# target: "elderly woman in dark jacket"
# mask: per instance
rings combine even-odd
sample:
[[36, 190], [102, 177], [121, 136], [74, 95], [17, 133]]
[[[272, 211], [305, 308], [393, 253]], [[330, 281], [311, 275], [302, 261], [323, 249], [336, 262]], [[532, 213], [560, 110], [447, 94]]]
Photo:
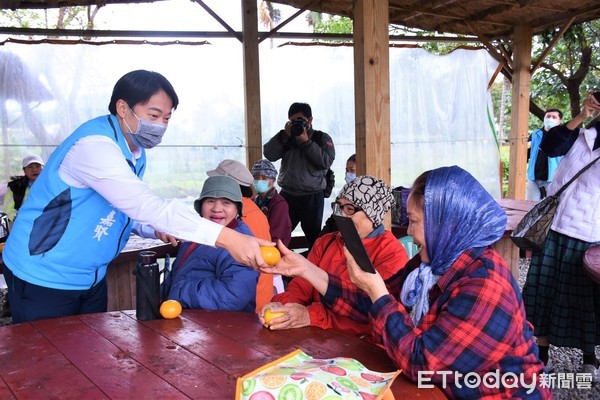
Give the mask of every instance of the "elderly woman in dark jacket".
[[[173, 266], [173, 276], [168, 298], [179, 301], [184, 308], [254, 312], [255, 308], [256, 287], [259, 273], [237, 262], [226, 249], [190, 242], [184, 242], [178, 251], [177, 259]], [[252, 236], [250, 229], [241, 219], [242, 211], [242, 196], [239, 184], [229, 177], [216, 176], [206, 179], [200, 197], [194, 204], [196, 211], [204, 218], [211, 220], [241, 233]]]

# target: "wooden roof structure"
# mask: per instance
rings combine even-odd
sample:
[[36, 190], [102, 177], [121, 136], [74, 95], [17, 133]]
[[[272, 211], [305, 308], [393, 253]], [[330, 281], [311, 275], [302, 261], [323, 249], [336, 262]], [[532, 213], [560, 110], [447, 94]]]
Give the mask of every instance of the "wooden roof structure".
[[[345, 16], [353, 19], [353, 28], [355, 71], [355, 135], [358, 173], [378, 176], [389, 182], [391, 177], [390, 152], [389, 28], [390, 23], [432, 32], [476, 36], [500, 63], [504, 74], [511, 78], [513, 85], [510, 141], [509, 198], [525, 199], [526, 163], [529, 108], [529, 84], [531, 75], [567, 28], [573, 24], [600, 18], [600, 2], [595, 0], [288, 0], [276, 0], [272, 2], [292, 6], [300, 10], [292, 18], [307, 10]], [[244, 61], [247, 164], [262, 157], [259, 63], [258, 45], [266, 37], [257, 31], [257, 0], [240, 0], [243, 18], [241, 35], [233, 35], [243, 42]], [[79, 5], [131, 3], [147, 3], [155, 0], [0, 0], [0, 9], [50, 8]], [[555, 30], [555, 38], [537, 61], [531, 59], [532, 35], [547, 30]], [[191, 0], [205, 8], [211, 14], [210, 8], [201, 0]], [[286, 24], [289, 20], [276, 26], [271, 33]], [[231, 31], [222, 19], [221, 24]], [[221, 19], [213, 13], [213, 18]]]
[[[516, 24], [528, 25], [534, 34], [566, 24], [571, 18], [575, 18], [574, 23], [600, 18], [600, 2], [592, 0], [432, 0], [388, 0], [389, 23], [420, 29], [425, 31], [466, 35], [482, 35], [491, 40], [500, 39], [511, 39]], [[290, 5], [297, 8], [305, 7], [311, 10], [354, 18], [354, 0], [322, 0], [318, 1], [296, 0], [275, 0], [272, 2]]]
[[[481, 34], [492, 40], [503, 38], [510, 39], [516, 23], [530, 26], [534, 34], [566, 24], [572, 17], [574, 24], [600, 18], [600, 3], [595, 0], [426, 0], [388, 0], [389, 23], [401, 25], [433, 32], [473, 35]], [[138, 3], [154, 2], [159, 0], [0, 0], [0, 9], [34, 9], [101, 4]], [[354, 18], [354, 0], [273, 0], [272, 2], [291, 6], [297, 8]]]

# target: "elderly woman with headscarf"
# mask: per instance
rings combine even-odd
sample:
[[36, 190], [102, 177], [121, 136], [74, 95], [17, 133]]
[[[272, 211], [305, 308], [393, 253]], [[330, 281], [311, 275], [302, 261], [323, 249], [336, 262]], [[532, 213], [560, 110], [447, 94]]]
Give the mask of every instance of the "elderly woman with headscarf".
[[374, 339], [386, 349], [387, 353], [408, 378], [421, 384], [435, 384], [450, 398], [514, 398], [545, 399], [553, 397], [540, 378], [543, 368], [532, 333], [532, 327], [526, 319], [523, 303], [518, 287], [505, 262], [491, 245], [503, 236], [507, 217], [500, 206], [470, 174], [459, 167], [453, 166], [427, 171], [415, 180], [408, 201], [409, 233], [421, 250], [398, 274], [384, 281], [384, 276], [362, 272], [346, 249], [350, 282], [334, 274], [327, 274], [285, 249], [283, 258], [275, 268], [279, 273], [296, 275], [310, 281], [321, 295], [323, 304], [334, 313], [359, 321], [372, 323]]
[[[382, 223], [385, 216], [393, 205], [394, 201], [391, 189], [382, 181], [372, 176], [359, 176], [343, 187], [332, 206], [335, 213], [351, 218], [360, 236], [373, 265], [381, 276], [386, 280], [405, 266], [408, 257], [403, 247], [390, 231], [386, 231]], [[264, 306], [259, 315], [264, 324], [264, 311], [268, 308], [275, 313], [283, 311], [284, 315], [272, 320], [270, 328], [274, 330], [316, 326], [326, 329], [331, 328], [358, 336], [371, 334], [371, 325], [368, 320], [357, 321], [326, 308], [321, 302], [319, 293], [315, 290], [310, 282], [300, 277], [296, 277], [290, 281], [285, 291], [273, 297], [272, 302]], [[349, 281], [347, 262], [343, 249], [344, 243], [338, 231], [321, 236], [316, 242], [308, 256], [308, 262], [321, 268], [325, 276], [331, 274]], [[299, 259], [306, 260], [302, 256], [298, 255]], [[271, 273], [279, 273], [275, 269]], [[280, 242], [280, 248], [284, 247]]]

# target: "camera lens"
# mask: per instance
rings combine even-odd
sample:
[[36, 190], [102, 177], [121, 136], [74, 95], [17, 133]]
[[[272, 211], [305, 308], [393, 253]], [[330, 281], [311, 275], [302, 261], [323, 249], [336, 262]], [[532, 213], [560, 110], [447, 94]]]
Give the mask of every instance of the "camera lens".
[[304, 131], [306, 126], [306, 122], [303, 118], [299, 118], [292, 122], [291, 129], [291, 134], [294, 136], [301, 136]]

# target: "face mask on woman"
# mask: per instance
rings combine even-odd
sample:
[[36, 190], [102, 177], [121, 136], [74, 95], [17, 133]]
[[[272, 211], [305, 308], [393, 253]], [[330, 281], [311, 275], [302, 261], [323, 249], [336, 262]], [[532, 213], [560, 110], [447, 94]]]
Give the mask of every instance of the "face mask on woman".
[[254, 180], [254, 182], [253, 184], [256, 191], [260, 194], [266, 193], [269, 189], [269, 181], [265, 180]]
[[136, 132], [133, 132], [126, 122], [127, 121], [123, 120], [130, 132], [133, 142], [139, 147], [146, 149], [150, 149], [161, 143], [163, 137], [167, 129], [167, 125], [141, 119], [131, 110], [132, 114], [138, 119], [138, 123]]

